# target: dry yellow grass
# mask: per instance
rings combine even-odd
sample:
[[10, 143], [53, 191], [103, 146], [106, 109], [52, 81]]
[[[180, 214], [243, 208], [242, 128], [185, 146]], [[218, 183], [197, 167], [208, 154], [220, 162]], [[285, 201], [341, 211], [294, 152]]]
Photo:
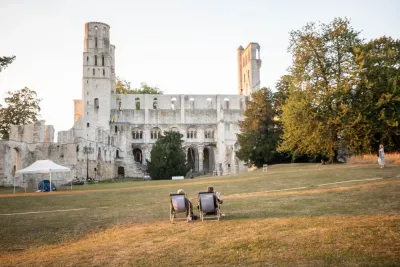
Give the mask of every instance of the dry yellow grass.
[[[378, 164], [377, 154], [366, 154], [364, 155], [355, 155], [350, 157], [347, 161], [348, 163], [355, 164], [361, 164], [365, 163], [370, 164]], [[395, 164], [399, 164], [400, 162], [400, 153], [386, 153], [385, 156], [385, 162], [386, 164], [390, 164], [394, 163]]]
[[[273, 166], [265, 173], [258, 171], [237, 176], [213, 177], [180, 181], [159, 181], [95, 185], [78, 188], [74, 191], [55, 192], [50, 194], [23, 194], [24, 197], [1, 197], [0, 214], [37, 211], [37, 214], [0, 216], [0, 266], [194, 266], [277, 266], [321, 266], [396, 265], [400, 260], [400, 181], [398, 177], [400, 167], [392, 165], [382, 169], [377, 166], [365, 164], [318, 165], [312, 164], [290, 164]], [[199, 222], [170, 224], [168, 220], [169, 206], [167, 199], [169, 193], [183, 187], [196, 204], [196, 194], [210, 184], [223, 192], [224, 203], [221, 210], [228, 215], [220, 222]], [[86, 208], [78, 211], [51, 213], [40, 213], [53, 209], [61, 209]], [[9, 196], [9, 190], [4, 189], [5, 195]]]
[[46, 246], [21, 252], [13, 252], [0, 257], [0, 266], [165, 266], [239, 266], [256, 266], [275, 265], [284, 266], [359, 265], [390, 265], [400, 261], [400, 214], [389, 215], [331, 216], [304, 218], [265, 219], [229, 221], [198, 223], [180, 223], [172, 224], [165, 222], [134, 224], [112, 228], [100, 233], [92, 234], [76, 242], [68, 242], [55, 246]]

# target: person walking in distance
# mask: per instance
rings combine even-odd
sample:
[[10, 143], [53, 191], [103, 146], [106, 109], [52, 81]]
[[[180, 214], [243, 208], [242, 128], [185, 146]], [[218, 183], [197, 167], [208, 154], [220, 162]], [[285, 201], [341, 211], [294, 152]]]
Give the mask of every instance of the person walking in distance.
[[386, 167], [385, 166], [384, 152], [384, 148], [383, 144], [380, 144], [379, 148], [378, 157], [379, 155], [378, 161], [380, 165], [380, 168]]

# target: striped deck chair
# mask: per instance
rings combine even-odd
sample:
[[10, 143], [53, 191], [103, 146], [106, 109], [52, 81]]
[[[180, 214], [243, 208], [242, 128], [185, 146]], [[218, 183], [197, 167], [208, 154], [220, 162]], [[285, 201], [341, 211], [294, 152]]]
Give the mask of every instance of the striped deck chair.
[[199, 193], [198, 194], [199, 208], [200, 214], [200, 218], [203, 222], [205, 218], [206, 219], [217, 219], [219, 222], [221, 215], [220, 210], [220, 206], [218, 202], [215, 198], [213, 192], [201, 192]]
[[[181, 194], [170, 194], [169, 199], [170, 197], [170, 220], [172, 224], [175, 218], [176, 219], [185, 219], [189, 222], [190, 221], [189, 216], [191, 213], [190, 207], [185, 200], [185, 195]], [[177, 217], [178, 214], [184, 214], [184, 217]]]

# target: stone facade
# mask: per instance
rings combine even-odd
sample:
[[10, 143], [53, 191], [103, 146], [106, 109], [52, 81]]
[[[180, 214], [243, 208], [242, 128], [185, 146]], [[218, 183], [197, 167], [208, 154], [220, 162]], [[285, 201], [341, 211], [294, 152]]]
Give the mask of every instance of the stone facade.
[[50, 159], [57, 163], [72, 168], [74, 177], [85, 178], [87, 170], [91, 178], [105, 179], [119, 176], [140, 177], [144, 175], [146, 159], [150, 160], [150, 153], [153, 145], [163, 132], [171, 130], [180, 132], [183, 136], [188, 163], [195, 173], [216, 173], [220, 175], [247, 171], [247, 167], [234, 156], [238, 148], [236, 134], [240, 132], [238, 122], [242, 119], [250, 93], [260, 88], [259, 70], [262, 62], [259, 58], [260, 46], [253, 42], [245, 49], [240, 47], [238, 51], [239, 95], [153, 95], [131, 94], [125, 95], [115, 94], [115, 46], [110, 44], [110, 26], [100, 22], [85, 23], [85, 30], [83, 59], [82, 99], [74, 100], [74, 125], [70, 130], [58, 132], [57, 144], [53, 142], [54, 128], [41, 121], [30, 125], [13, 126], [11, 130], [10, 141], [0, 141], [0, 184], [8, 185], [12, 183], [16, 170], [26, 167], [38, 159]]

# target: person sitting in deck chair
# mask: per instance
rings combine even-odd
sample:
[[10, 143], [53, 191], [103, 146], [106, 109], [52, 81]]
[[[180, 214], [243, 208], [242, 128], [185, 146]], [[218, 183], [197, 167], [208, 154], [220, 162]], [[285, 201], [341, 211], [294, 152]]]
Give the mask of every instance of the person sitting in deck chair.
[[[207, 212], [206, 215], [216, 215], [217, 213], [218, 204], [223, 204], [223, 200], [219, 198], [220, 197], [216, 195], [214, 191], [214, 188], [212, 186], [208, 186], [207, 188], [207, 192], [209, 193], [213, 193], [214, 201], [214, 205], [215, 211], [211, 212]], [[197, 208], [200, 209], [199, 204]]]
[[[185, 199], [186, 207], [188, 207], [187, 211], [186, 211], [187, 213], [186, 214], [190, 220], [194, 219], [193, 216], [193, 207], [191, 201], [185, 196]], [[183, 189], [179, 189], [177, 192], [177, 194], [185, 195], [184, 189], [183, 191]], [[190, 215], [189, 213], [190, 210]]]
[[[207, 192], [212, 193], [214, 193], [214, 205], [216, 210], [218, 207], [218, 204], [223, 204], [223, 200], [219, 198], [219, 194], [218, 197], [214, 191], [214, 188], [212, 186], [208, 186], [207, 188]], [[206, 215], [213, 215], [217, 213], [215, 212], [217, 211], [213, 212], [209, 214]]]

